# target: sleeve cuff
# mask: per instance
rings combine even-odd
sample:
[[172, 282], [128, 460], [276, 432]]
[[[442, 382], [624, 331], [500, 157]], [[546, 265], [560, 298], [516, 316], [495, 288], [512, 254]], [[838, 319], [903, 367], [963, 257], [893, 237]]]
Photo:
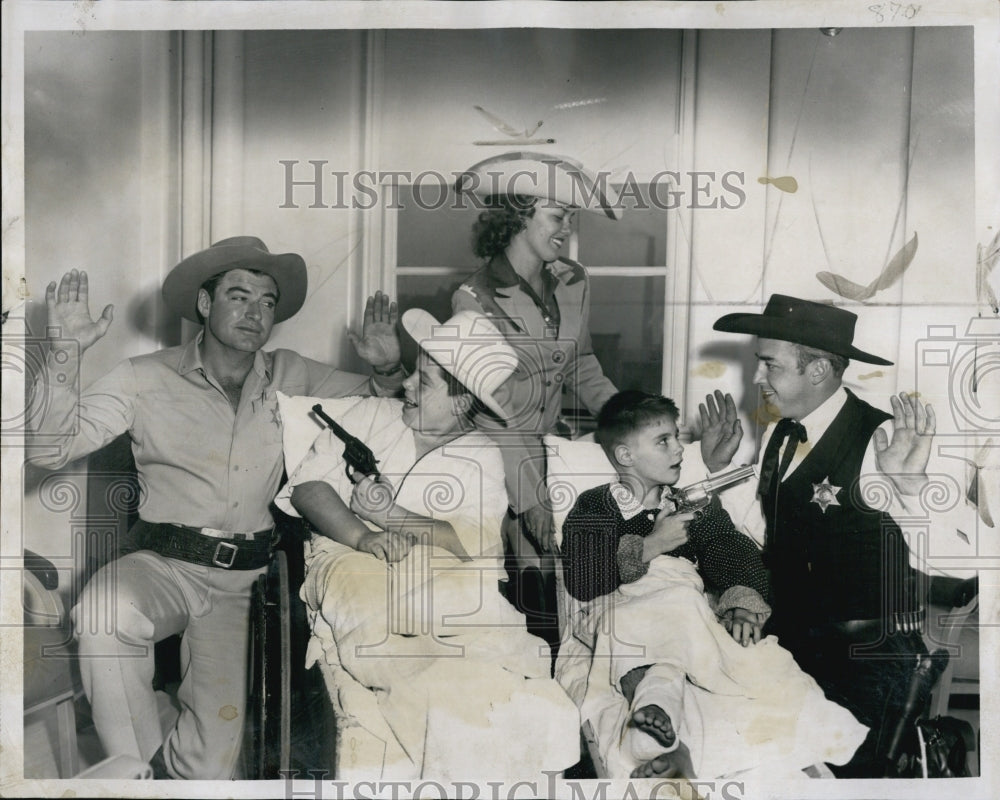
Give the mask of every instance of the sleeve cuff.
[[622, 537], [617, 550], [616, 557], [620, 578], [623, 583], [633, 583], [646, 574], [649, 567], [648, 562], [643, 561], [644, 538], [633, 534], [629, 534]]
[[765, 619], [771, 615], [771, 608], [756, 590], [749, 587], [736, 585], [729, 588], [722, 594], [717, 603], [715, 610], [717, 616], [721, 616], [731, 609], [742, 608], [753, 613], [763, 614]]

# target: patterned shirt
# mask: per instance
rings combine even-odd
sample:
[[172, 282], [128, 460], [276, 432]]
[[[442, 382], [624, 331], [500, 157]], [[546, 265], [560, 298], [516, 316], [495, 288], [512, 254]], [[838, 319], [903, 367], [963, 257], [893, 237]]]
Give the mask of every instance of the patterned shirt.
[[[587, 601], [612, 592], [622, 584], [635, 581], [645, 573], [648, 564], [641, 559], [642, 540], [652, 532], [659, 513], [671, 513], [672, 505], [666, 492], [660, 509], [645, 509], [619, 484], [606, 484], [580, 494], [563, 527], [564, 563], [567, 590], [576, 600]], [[752, 588], [765, 600], [769, 592], [768, 576], [755, 543], [737, 530], [716, 497], [700, 517], [688, 525], [688, 541], [668, 555], [687, 559], [696, 564], [708, 590], [722, 593], [736, 586]]]

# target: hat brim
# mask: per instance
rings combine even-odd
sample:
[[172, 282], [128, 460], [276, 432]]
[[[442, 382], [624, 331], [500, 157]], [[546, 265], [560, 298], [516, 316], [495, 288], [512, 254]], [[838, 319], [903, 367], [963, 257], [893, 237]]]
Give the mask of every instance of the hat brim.
[[308, 282], [307, 269], [304, 261], [297, 253], [273, 254], [255, 247], [243, 245], [216, 245], [189, 256], [176, 265], [164, 281], [162, 293], [167, 306], [186, 319], [200, 323], [197, 307], [198, 291], [205, 281], [221, 272], [240, 268], [262, 272], [273, 278], [279, 291], [279, 298], [276, 305], [274, 322], [279, 323], [291, 317], [300, 310], [306, 298]]
[[791, 321], [758, 314], [742, 313], [725, 314], [712, 325], [714, 330], [725, 332], [749, 334], [763, 338], [787, 341], [792, 343], [824, 350], [854, 360], [877, 365], [892, 366], [892, 362], [861, 350], [852, 345], [848, 346], [835, 340], [825, 327], [804, 325], [799, 321]]
[[471, 193], [483, 198], [495, 195], [521, 195], [546, 199], [582, 210], [605, 215], [614, 220], [621, 220], [622, 212], [619, 195], [609, 184], [606, 176], [601, 180], [577, 161], [564, 156], [524, 151], [517, 151], [494, 156], [483, 160], [465, 170], [457, 179], [455, 188], [458, 193]]
[[[404, 328], [415, 341], [419, 347], [423, 348], [422, 342], [434, 341], [434, 328], [439, 328], [442, 324], [432, 315], [424, 309], [414, 308], [407, 311], [402, 317], [402, 321]], [[491, 395], [485, 392], [477, 391], [475, 387], [469, 386], [464, 377], [456, 373], [450, 365], [435, 361], [447, 372], [457, 380], [487, 408], [500, 419], [505, 422], [509, 419], [509, 412]], [[428, 354], [433, 358], [433, 353]]]

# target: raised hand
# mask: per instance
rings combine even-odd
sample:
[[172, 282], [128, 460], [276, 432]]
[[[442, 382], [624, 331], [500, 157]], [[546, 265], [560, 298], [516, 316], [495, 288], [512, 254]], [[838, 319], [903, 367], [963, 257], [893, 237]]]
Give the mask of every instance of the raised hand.
[[716, 472], [729, 466], [739, 446], [743, 435], [742, 426], [737, 414], [736, 406], [732, 395], [717, 390], [712, 394], [707, 395], [704, 403], [698, 405], [702, 432], [700, 443], [702, 458], [707, 468], [712, 472]]
[[901, 495], [917, 495], [927, 482], [926, 469], [936, 427], [935, 413], [930, 404], [924, 405], [917, 399], [901, 392], [898, 397], [894, 395], [890, 399], [893, 415], [893, 430], [891, 443], [884, 430], [876, 430], [874, 440], [876, 463], [880, 471], [891, 480]]
[[354, 332], [348, 332], [348, 336], [359, 356], [376, 369], [394, 368], [400, 361], [400, 344], [397, 330], [398, 312], [397, 304], [390, 301], [389, 296], [378, 290], [374, 296], [370, 296], [367, 300], [364, 313], [362, 336], [358, 337]]
[[48, 319], [47, 326], [50, 332], [50, 344], [57, 348], [60, 340], [73, 340], [77, 342], [81, 353], [105, 335], [113, 319], [113, 305], [107, 305], [96, 322], [91, 316], [89, 309], [89, 286], [87, 272], [74, 269], [63, 275], [58, 285], [53, 281], [46, 287], [46, 300]]

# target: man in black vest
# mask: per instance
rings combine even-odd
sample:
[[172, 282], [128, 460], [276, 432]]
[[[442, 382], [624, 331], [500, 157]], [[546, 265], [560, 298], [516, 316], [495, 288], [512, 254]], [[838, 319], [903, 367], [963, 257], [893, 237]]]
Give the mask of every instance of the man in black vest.
[[[762, 314], [727, 314], [714, 324], [716, 330], [757, 335], [757, 368], [753, 382], [761, 387], [766, 412], [779, 421], [764, 432], [757, 497], [764, 522], [764, 561], [771, 571], [773, 614], [763, 632], [776, 634], [805, 670], [817, 680], [829, 698], [851, 710], [872, 731], [849, 764], [834, 769], [838, 777], [880, 777], [886, 773], [886, 755], [917, 660], [927, 652], [920, 633], [923, 613], [917, 572], [911, 567], [909, 547], [891, 513], [906, 509], [927, 481], [925, 472], [935, 425], [933, 409], [906, 395], [892, 398], [893, 415], [872, 407], [841, 385], [850, 358], [880, 366], [892, 363], [853, 347], [856, 315], [840, 308], [773, 294]], [[734, 455], [742, 435], [732, 399], [717, 393], [700, 407], [705, 434], [701, 445], [707, 466], [714, 471], [725, 468]]]

